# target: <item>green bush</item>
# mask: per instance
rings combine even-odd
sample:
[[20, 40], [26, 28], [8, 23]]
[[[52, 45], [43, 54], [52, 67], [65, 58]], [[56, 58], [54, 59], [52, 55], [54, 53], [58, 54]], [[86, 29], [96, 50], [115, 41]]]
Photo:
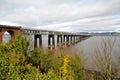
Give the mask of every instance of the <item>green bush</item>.
[[70, 62], [71, 70], [72, 68], [74, 75], [73, 73], [74, 79], [75, 80], [82, 80], [83, 74], [82, 69], [83, 65], [82, 67], [82, 62], [81, 58], [77, 55], [75, 53], [74, 57], [72, 57], [70, 58]]
[[[24, 77], [21, 75], [27, 74], [25, 73], [23, 72], [27, 72], [25, 68], [25, 64], [24, 66], [26, 58], [25, 53], [27, 49], [27, 45], [28, 43], [26, 39], [22, 37], [18, 36], [17, 36], [15, 40], [14, 40], [9, 43], [0, 43], [0, 80], [9, 80], [13, 79], [13, 80], [17, 78], [18, 77]], [[25, 49], [22, 49], [23, 48]]]
[[5, 54], [10, 52], [10, 48], [11, 49], [9, 44], [1, 43], [0, 44], [0, 52], [1, 54]]
[[16, 36], [16, 38], [15, 39], [11, 41], [11, 46], [10, 44], [11, 50], [15, 51], [15, 53], [21, 53], [26, 55], [26, 54], [28, 47], [29, 43], [27, 39], [20, 36]]
[[8, 58], [4, 55], [1, 55], [0, 58], [0, 79], [4, 79], [8, 76], [10, 63]]
[[58, 76], [61, 76], [62, 74], [61, 69], [62, 65], [63, 67], [64, 55], [60, 55], [55, 57], [52, 59], [52, 68]]
[[51, 54], [46, 51], [43, 51], [40, 55], [40, 71], [44, 73], [45, 72], [46, 74], [51, 67], [51, 65], [52, 59]]
[[33, 64], [33, 66], [36, 66], [34, 67], [39, 68], [40, 72], [45, 73], [47, 73], [51, 67], [52, 65], [52, 59], [51, 54], [47, 51], [45, 51], [41, 50], [41, 51], [37, 49], [36, 49], [32, 51], [31, 51], [29, 59], [29, 62]]
[[0, 80], [81, 80], [82, 78], [82, 72], [81, 67], [82, 69], [82, 63], [80, 58], [76, 55], [75, 57], [71, 57], [66, 55], [59, 55], [57, 56], [51, 55], [51, 53], [46, 50], [47, 51], [43, 50], [36, 49], [28, 53], [29, 55], [28, 57], [27, 53], [28, 43], [27, 39], [19, 36], [16, 37], [16, 38], [9, 43], [0, 43]]
[[39, 68], [40, 62], [40, 52], [36, 49], [35, 49], [29, 53], [30, 56], [28, 58], [28, 62], [32, 63], [32, 65], [38, 68]]

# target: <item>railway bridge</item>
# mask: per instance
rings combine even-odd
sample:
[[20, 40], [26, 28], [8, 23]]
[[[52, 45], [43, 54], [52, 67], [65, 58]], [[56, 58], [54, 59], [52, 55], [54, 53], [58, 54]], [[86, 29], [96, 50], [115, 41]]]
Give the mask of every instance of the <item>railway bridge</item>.
[[[44, 45], [42, 45], [44, 41], [43, 41], [42, 37], [43, 39], [43, 35], [47, 35], [48, 36], [47, 40], [48, 46], [49, 49], [53, 49], [55, 48], [55, 44], [56, 42], [58, 47], [63, 46], [69, 46], [74, 44], [80, 41], [89, 37], [91, 36], [89, 35], [85, 35], [78, 33], [69, 32], [55, 31], [47, 30], [35, 29], [29, 28], [25, 27], [27, 28], [20, 26], [16, 26], [4, 25], [0, 25], [0, 42], [2, 42], [3, 36], [4, 33], [7, 32], [10, 34], [12, 39], [14, 39], [15, 35], [21, 35], [26, 37], [26, 39], [27, 37], [29, 41], [32, 41], [31, 37], [28, 36], [33, 36], [34, 40], [33, 38], [33, 42], [30, 43], [35, 46], [32, 47], [37, 48], [39, 48], [43, 46]], [[55, 35], [57, 39], [56, 41], [55, 39]]]

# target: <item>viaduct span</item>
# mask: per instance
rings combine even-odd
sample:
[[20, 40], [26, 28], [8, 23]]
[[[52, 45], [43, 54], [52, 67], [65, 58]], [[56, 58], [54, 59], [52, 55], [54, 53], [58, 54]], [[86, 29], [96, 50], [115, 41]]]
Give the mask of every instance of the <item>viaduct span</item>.
[[[82, 33], [82, 35], [79, 33], [64, 32], [57, 31], [43, 30], [28, 28], [23, 28], [20, 26], [12, 26], [4, 25], [0, 25], [0, 42], [2, 42], [3, 35], [6, 31], [7, 32], [11, 35], [11, 38], [14, 38], [16, 34], [17, 35], [22, 35], [28, 38], [28, 36], [33, 35], [34, 37], [34, 42], [31, 44], [34, 44], [34, 48], [42, 47], [42, 43], [43, 43], [42, 39], [42, 35], [47, 35], [48, 37], [48, 41], [47, 39], [48, 43], [48, 48], [50, 49], [54, 49], [55, 47], [55, 41], [57, 41], [57, 46], [61, 46], [65, 45], [69, 46], [76, 43], [77, 42], [78, 42], [83, 39], [87, 39], [86, 38], [90, 36], [88, 35], [83, 35]], [[55, 40], [55, 36], [57, 36], [57, 40]], [[30, 37], [29, 40], [31, 41]]]

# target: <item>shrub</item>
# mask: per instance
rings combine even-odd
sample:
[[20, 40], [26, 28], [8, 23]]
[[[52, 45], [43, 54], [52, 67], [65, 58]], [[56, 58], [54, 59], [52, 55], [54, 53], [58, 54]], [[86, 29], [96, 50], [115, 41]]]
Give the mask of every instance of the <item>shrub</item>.
[[40, 71], [43, 73], [47, 73], [49, 69], [50, 69], [52, 65], [51, 66], [52, 58], [50, 53], [47, 52], [49, 51], [43, 51], [42, 53], [41, 51], [40, 58]]
[[57, 75], [60, 76], [62, 75], [61, 67], [63, 66], [64, 56], [65, 55], [59, 55], [55, 57], [53, 57], [52, 62], [52, 68]]
[[[12, 43], [0, 43], [0, 80], [4, 80], [17, 79], [19, 76], [19, 78], [23, 77], [22, 75], [26, 74], [27, 70], [24, 66], [26, 58], [25, 54], [23, 53], [25, 53], [27, 49], [27, 45], [25, 44], [27, 44], [27, 40], [24, 38], [19, 36], [15, 39], [15, 41], [10, 42]], [[25, 49], [22, 49], [23, 48]]]
[[43, 73], [47, 73], [50, 68], [51, 68], [52, 64], [52, 58], [51, 54], [47, 51], [45, 51], [41, 50], [41, 51], [37, 49], [36, 49], [32, 51], [29, 58], [29, 62], [33, 64], [33, 66], [36, 66], [34, 67], [39, 68], [39, 70]]
[[40, 52], [36, 49], [35, 49], [28, 54], [31, 56], [29, 56], [27, 61], [31, 63], [32, 63], [32, 65], [38, 68], [39, 68], [40, 62]]
[[29, 43], [27, 39], [23, 37], [19, 36], [15, 36], [17, 37], [15, 39], [11, 41], [11, 45], [9, 46], [11, 46], [11, 50], [14, 50], [16, 54], [17, 53], [21, 53], [25, 55], [26, 55], [26, 54], [28, 47]]
[[82, 63], [80, 57], [76, 55], [73, 57], [72, 57], [68, 55], [61, 55], [55, 56], [50, 54], [47, 50], [45, 51], [37, 49], [34, 50], [29, 53], [29, 56], [26, 54], [28, 45], [28, 40], [27, 42], [26, 38], [25, 38], [18, 36], [14, 39], [16, 40], [12, 40], [11, 43], [3, 44], [5, 43], [0, 43], [0, 80], [81, 80], [82, 78], [82, 72], [81, 67], [82, 69]]
[[64, 62], [62, 68], [61, 67], [62, 73], [62, 79], [65, 80], [74, 80], [73, 73], [73, 71], [70, 65], [69, 66], [70, 62], [70, 57], [68, 56], [64, 56]]
[[76, 54], [74, 56], [70, 58], [70, 62], [71, 70], [72, 68], [74, 75], [73, 73], [74, 80], [82, 80], [83, 75], [82, 66], [83, 68], [81, 57]]

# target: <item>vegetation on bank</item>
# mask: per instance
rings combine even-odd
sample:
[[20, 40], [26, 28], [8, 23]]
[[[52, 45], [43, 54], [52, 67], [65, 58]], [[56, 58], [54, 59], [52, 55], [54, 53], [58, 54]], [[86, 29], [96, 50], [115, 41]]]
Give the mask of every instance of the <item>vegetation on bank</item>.
[[[83, 63], [81, 57], [76, 54], [73, 55], [69, 54], [59, 54], [57, 53], [53, 54], [47, 50], [36, 49], [32, 51], [28, 51], [28, 47], [29, 43], [26, 38], [25, 38], [18, 36], [16, 38], [9, 43], [0, 43], [0, 80], [111, 80], [112, 75], [111, 68], [111, 62], [108, 61], [111, 61], [111, 54], [112, 47], [113, 45], [106, 44], [106, 42], [103, 43], [103, 45], [102, 49], [95, 49], [96, 57], [97, 60], [96, 64], [99, 69], [99, 75], [93, 74], [89, 74], [92, 73], [83, 69]], [[104, 58], [101, 56], [101, 53], [105, 53], [104, 59], [104, 63], [100, 60]], [[109, 48], [110, 46], [111, 48]], [[110, 57], [107, 57], [108, 56]]]
[[31, 51], [30, 52], [27, 50], [29, 43], [26, 38], [22, 38], [24, 37], [17, 36], [16, 38], [9, 43], [0, 43], [0, 80], [82, 80], [82, 63], [80, 59], [77, 55], [73, 57], [69, 55], [56, 55], [58, 56], [53, 55], [48, 51], [46, 49], [46, 51], [38, 49]]

